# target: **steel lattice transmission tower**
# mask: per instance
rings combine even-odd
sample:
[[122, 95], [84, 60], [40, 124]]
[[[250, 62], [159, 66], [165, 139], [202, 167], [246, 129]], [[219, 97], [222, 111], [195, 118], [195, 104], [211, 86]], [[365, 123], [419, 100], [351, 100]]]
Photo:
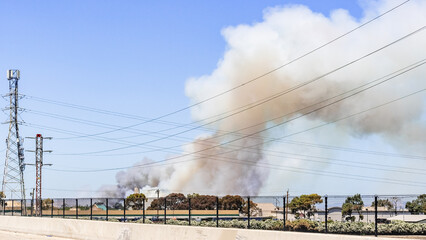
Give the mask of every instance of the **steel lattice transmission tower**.
[[[43, 150], [43, 139], [51, 139], [51, 137], [44, 137], [40, 134], [37, 134], [35, 138], [36, 149], [34, 150], [35, 154], [36, 177], [36, 207], [35, 212], [36, 216], [40, 216], [41, 214], [42, 202], [42, 167], [45, 165], [52, 165], [50, 164], [44, 164], [43, 159], [43, 153], [46, 152], [51, 152], [50, 150], [46, 151]], [[29, 150], [29, 152], [33, 152], [33, 150]], [[32, 137], [27, 137], [33, 139], [35, 139]], [[32, 164], [26, 164], [29, 165], [34, 165]]]
[[35, 152], [36, 158], [36, 216], [40, 216], [41, 214], [41, 210], [42, 206], [41, 201], [42, 197], [41, 196], [42, 185], [41, 185], [43, 158], [43, 138], [41, 134], [37, 134], [36, 137], [36, 148]]
[[23, 172], [25, 167], [24, 162], [23, 140], [19, 134], [19, 125], [20, 123], [18, 119], [20, 110], [18, 102], [21, 97], [18, 93], [18, 82], [20, 78], [20, 70], [8, 70], [7, 74], [7, 78], [9, 82], [9, 93], [3, 96], [5, 97], [9, 97], [10, 103], [9, 108], [5, 108], [9, 111], [9, 121], [5, 122], [9, 124], [9, 128], [8, 137], [6, 141], [7, 148], [6, 153], [2, 186], [2, 190], [6, 195], [9, 194], [8, 198], [15, 199], [25, 199], [25, 190]]

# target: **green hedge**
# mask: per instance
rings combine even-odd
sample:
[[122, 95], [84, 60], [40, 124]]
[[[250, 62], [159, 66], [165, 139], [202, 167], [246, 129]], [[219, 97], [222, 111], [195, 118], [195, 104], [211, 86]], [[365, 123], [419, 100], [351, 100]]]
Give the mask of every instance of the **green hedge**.
[[[378, 234], [383, 235], [422, 235], [426, 234], [426, 224], [406, 223], [402, 221], [395, 221], [389, 224], [378, 224]], [[374, 223], [354, 222], [330, 222], [328, 224], [328, 233], [365, 235], [374, 235]], [[293, 221], [286, 221], [286, 230], [290, 231], [309, 232], [325, 232], [325, 224], [323, 221], [322, 223], [305, 219], [301, 219]], [[263, 221], [251, 220], [251, 229], [277, 230], [283, 230], [283, 221], [268, 219]], [[247, 221], [243, 221], [234, 219], [229, 221], [219, 220], [219, 227], [228, 228], [247, 228]], [[195, 226], [216, 227], [216, 221], [192, 221], [191, 225]], [[167, 220], [167, 224], [176, 225], [188, 225], [188, 221], [172, 220]], [[152, 224], [153, 222], [147, 219], [145, 223]], [[142, 223], [142, 220], [138, 220], [137, 223]]]
[[[426, 235], [426, 224], [408, 223], [401, 221], [394, 221], [389, 224], [378, 224], [378, 235]], [[338, 222], [328, 221], [328, 233], [363, 235], [373, 235], [375, 228], [374, 223], [356, 222]], [[301, 219], [293, 221], [286, 221], [286, 231], [311, 232], [325, 232], [325, 222], [318, 222], [305, 219]], [[283, 221], [268, 219], [263, 221], [251, 220], [251, 229], [276, 230], [283, 230]], [[244, 221], [235, 219], [230, 221], [219, 220], [219, 227], [226, 228], [240, 228], [244, 229], [247, 228], [247, 221]], [[216, 227], [216, 221], [206, 221], [192, 221], [191, 226]], [[169, 219], [166, 224], [175, 225], [189, 225], [188, 221], [185, 221]], [[145, 223], [148, 224], [155, 224], [150, 220], [146, 218]], [[112, 218], [108, 221], [118, 222], [120, 220]], [[137, 221], [137, 223], [143, 223], [142, 219]], [[159, 224], [164, 223], [160, 221]]]

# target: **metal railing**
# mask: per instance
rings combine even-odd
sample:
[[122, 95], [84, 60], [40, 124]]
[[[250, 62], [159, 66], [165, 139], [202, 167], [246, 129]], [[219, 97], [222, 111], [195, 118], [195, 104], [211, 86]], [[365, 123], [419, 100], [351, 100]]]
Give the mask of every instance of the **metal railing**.
[[[220, 227], [220, 221], [225, 221], [237, 220], [244, 224], [244, 228], [250, 229], [253, 225], [260, 221], [272, 220], [279, 224], [279, 230], [286, 231], [294, 220], [306, 218], [324, 225], [322, 232], [329, 233], [329, 222], [336, 221], [362, 221], [374, 225], [374, 235], [378, 236], [378, 223], [386, 222], [385, 218], [391, 217], [399, 214], [406, 215], [410, 214], [405, 208], [405, 204], [416, 199], [417, 195], [376, 196], [363, 194], [362, 198], [364, 207], [354, 209], [342, 216], [342, 207], [350, 196], [325, 195], [312, 205], [310, 210], [298, 211], [293, 201], [300, 196], [281, 197], [279, 196], [233, 197], [204, 196], [188, 197], [181, 195], [177, 197], [148, 198], [130, 201], [125, 198], [57, 198], [40, 200], [41, 211], [40, 215], [36, 216], [35, 200], [7, 199], [2, 199], [0, 206], [2, 215], [37, 217], [66, 218], [127, 222], [132, 221], [168, 224], [168, 221], [176, 220], [183, 225], [198, 225], [209, 222], [210, 226]], [[393, 204], [386, 209], [379, 204]], [[370, 205], [371, 200], [371, 207], [365, 207]]]

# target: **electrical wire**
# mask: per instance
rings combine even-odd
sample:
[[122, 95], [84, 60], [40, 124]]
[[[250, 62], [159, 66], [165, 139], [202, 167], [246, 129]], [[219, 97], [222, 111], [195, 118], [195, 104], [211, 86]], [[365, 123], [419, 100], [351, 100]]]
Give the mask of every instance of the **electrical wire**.
[[[309, 143], [305, 143], [293, 141], [288, 141], [281, 140], [280, 142], [291, 144], [310, 146], [328, 149], [344, 151], [365, 153], [377, 155], [382, 155], [394, 157], [400, 157], [416, 159], [426, 159], [426, 157], [406, 155], [397, 154], [391, 153], [387, 153], [372, 151], [367, 151], [365, 150], [344, 148], [326, 145], [321, 145]], [[56, 114], [52, 114], [44, 112], [29, 110], [30, 113], [38, 114], [38, 115], [51, 117], [56, 119], [60, 119], [84, 124], [97, 126], [109, 128], [114, 127], [118, 126], [99, 122], [82, 119], [73, 118]], [[328, 101], [344, 95], [378, 81], [392, 75], [422, 63], [425, 59], [419, 61], [380, 78], [362, 85], [351, 90], [321, 101], [312, 105], [306, 107], [298, 110], [299, 112], [317, 105], [324, 103]], [[218, 134], [222, 132], [228, 134], [232, 134], [238, 136], [244, 136], [239, 131], [262, 125], [270, 121], [274, 121], [284, 117], [285, 116], [281, 116], [276, 118], [267, 120], [261, 123], [244, 128], [233, 131], [218, 131]], [[153, 136], [161, 135], [162, 136], [168, 136], [164, 134], [159, 134], [155, 132], [144, 131], [137, 129], [133, 131], [126, 130], [124, 131], [133, 133], [138, 132], [142, 132], [148, 135]], [[155, 147], [154, 151], [166, 150], [172, 148], [184, 147], [182, 145], [178, 145], [171, 147], [165, 147], [161, 148]], [[87, 137], [103, 141], [108, 140], [111, 142], [116, 142], [118, 138], [103, 138]], [[153, 151], [145, 151], [146, 152], [126, 153], [116, 154], [115, 156], [131, 155], [144, 153]], [[179, 140], [185, 141], [188, 140], [193, 140], [189, 138], [179, 137]], [[112, 156], [115, 154], [108, 154], [109, 155], [89, 155], [92, 156]], [[74, 133], [76, 132], [70, 134], [77, 136], [82, 134], [80, 133]], [[40, 125], [36, 125], [46, 129], [50, 129], [49, 127], [45, 127]], [[132, 142], [126, 141], [126, 143], [130, 143], [135, 144]], [[218, 135], [218, 137], [222, 137], [224, 135]], [[256, 137], [263, 140], [264, 138]], [[70, 131], [63, 130], [62, 131], [68, 132]]]
[[173, 134], [169, 135], [168, 137], [164, 137], [132, 145], [133, 146], [128, 146], [110, 149], [101, 150], [82, 153], [75, 153], [76, 155], [89, 154], [93, 154], [102, 153], [120, 150], [134, 147], [146, 144], [155, 142], [179, 135], [199, 128], [203, 126], [209, 125], [213, 123], [235, 115], [245, 111], [261, 105], [286, 94], [312, 83], [340, 70], [363, 59], [368, 57], [386, 48], [420, 32], [426, 29], [426, 25], [392, 42], [369, 53], [347, 63], [335, 69], [324, 74], [302, 83], [296, 86], [290, 88], [284, 91], [280, 92], [258, 102], [254, 105], [224, 117], [220, 118], [216, 120], [191, 129], [189, 129]]
[[[365, 167], [347, 164], [337, 163], [334, 162], [337, 161], [350, 163], [354, 163], [353, 162], [336, 159], [324, 158], [314, 156], [302, 155], [301, 154], [283, 153], [286, 154], [307, 157], [311, 157], [329, 160], [333, 160], [332, 164], [346, 166], [360, 168], [367, 168]], [[368, 169], [374, 169], [384, 171], [398, 172], [405, 173], [420, 174], [424, 174], [422, 173], [418, 173], [406, 171], [378, 168], [372, 168], [370, 163]], [[294, 159], [298, 159], [303, 161], [307, 161], [331, 164], [328, 162], [315, 160], [307, 159], [296, 158], [292, 157]], [[420, 61], [416, 63], [421, 63], [416, 66], [415, 64], [409, 65], [413, 68], [402, 68], [407, 71], [411, 70], [414, 68], [419, 66], [425, 62], [421, 61]], [[372, 164], [374, 165], [382, 167], [393, 167], [379, 164]], [[266, 151], [266, 155], [271, 156], [276, 156], [278, 155], [274, 155], [267, 153], [270, 151]], [[406, 168], [404, 169], [413, 170], [420, 170], [422, 169]], [[278, 153], [282, 153], [284, 152], [272, 151]], [[373, 82], [370, 82], [368, 84], [364, 84], [365, 86], [371, 83]], [[355, 88], [355, 89], [359, 89], [360, 87]], [[395, 72], [400, 72], [400, 70], [399, 70]], [[387, 76], [391, 75], [392, 74], [388, 74]], [[376, 81], [372, 81], [375, 82], [378, 80], [374, 80]], [[350, 92], [354, 89], [353, 89], [348, 92]], [[382, 78], [379, 79], [383, 79], [383, 76]]]
[[[277, 151], [268, 150], [263, 153], [267, 156], [280, 157], [285, 157], [289, 158], [303, 161], [320, 163], [325, 164], [338, 165], [351, 167], [365, 169], [373, 169], [383, 171], [393, 172], [406, 173], [412, 174], [425, 175], [426, 169], [418, 168], [414, 168], [404, 167], [389, 165], [370, 163], [368, 163], [369, 167], [363, 166], [352, 165], [355, 164], [366, 164], [362, 163], [344, 160], [333, 158], [328, 158], [309, 155], [292, 153]], [[385, 167], [388, 168], [399, 168], [397, 169], [390, 169], [376, 168], [371, 166]], [[168, 150], [167, 153], [179, 154], [179, 151], [172, 151]], [[315, 159], [330, 160], [328, 161], [321, 161]], [[89, 170], [91, 169], [80, 168], [78, 169], [85, 170]], [[275, 153], [282, 154], [280, 155], [272, 154], [270, 152]], [[419, 172], [412, 172], [414, 171], [421, 171]], [[37, 128], [41, 128], [38, 125]], [[289, 157], [285, 155], [291, 155]], [[337, 162], [343, 162], [341, 163], [335, 163]], [[406, 170], [400, 170], [404, 168]], [[298, 156], [300, 157], [293, 157]], [[306, 158], [299, 158], [304, 157]], [[344, 164], [349, 163], [351, 164]]]
[[[145, 166], [155, 165], [184, 157], [190, 155], [192, 155], [199, 152], [193, 152], [195, 153], [190, 153], [175, 157], [171, 157], [160, 161], [152, 162], [143, 164], [139, 164], [131, 166], [111, 168], [100, 169], [83, 171], [76, 171], [64, 169], [48, 169], [53, 171], [70, 172], [98, 172], [111, 171], [122, 170], [132, 168], [147, 167]], [[362, 113], [376, 109], [395, 102], [414, 95], [422, 92], [426, 90], [425, 88], [421, 90], [417, 91], [399, 98], [393, 100], [371, 108], [355, 113], [349, 115], [320, 125], [298, 132], [294, 133], [281, 137], [282, 138], [298, 134], [331, 124], [339, 121], [344, 120]], [[191, 160], [179, 161], [182, 162], [193, 161], [197, 159], [189, 159]], [[224, 152], [210, 157], [214, 157], [222, 154], [230, 152]], [[205, 149], [198, 151], [200, 152], [205, 151]], [[255, 145], [249, 146], [254, 147]], [[268, 140], [271, 141], [273, 140]], [[236, 150], [231, 150], [234, 151]]]
[[[330, 106], [330, 105], [347, 98], [366, 90], [378, 85], [379, 84], [384, 82], [385, 81], [389, 80], [402, 74], [415, 68], [416, 67], [420, 66], [421, 65], [415, 66], [414, 66], [410, 69], [406, 69], [406, 70], [402, 72], [397, 75], [390, 77], [386, 79], [381, 82], [377, 83], [374, 85], [367, 87], [369, 88], [363, 89], [346, 97], [338, 100], [334, 102], [327, 105], [323, 106], [320, 108], [321, 109], [325, 107]], [[236, 150], [234, 150], [229, 151], [232, 152]], [[318, 109], [316, 109], [315, 111], [320, 110]], [[425, 63], [420, 64], [422, 65]], [[206, 149], [201, 150], [203, 151]], [[219, 153], [218, 155], [220, 155]], [[390, 171], [392, 171], [391, 169]]]
[[[334, 172], [330, 171], [318, 170], [312, 170], [304, 168], [296, 167], [291, 167], [273, 164], [263, 163], [247, 160], [243, 162], [239, 161], [235, 161], [222, 159], [215, 159], [215, 161], [220, 161], [243, 165], [249, 165], [264, 168], [277, 170], [288, 171], [293, 173], [296, 172], [304, 174], [308, 174], [317, 176], [321, 176], [337, 178], [346, 179], [358, 180], [363, 181], [388, 183], [400, 185], [422, 187], [426, 187], [426, 184], [423, 182], [400, 180], [393, 178], [379, 178], [361, 175], [355, 174]], [[74, 171], [79, 173], [86, 172], [94, 172], [92, 171]], [[55, 169], [51, 169], [50, 167], [49, 171], [58, 171]], [[157, 166], [167, 165], [168, 164], [154, 165]], [[184, 161], [178, 162], [183, 163]], [[153, 165], [149, 167], [154, 167]], [[65, 172], [64, 170], [60, 172]]]
[[[237, 89], [245, 86], [253, 82], [279, 70], [307, 56], [331, 44], [365, 26], [378, 19], [400, 7], [409, 2], [411, 0], [406, 0], [379, 15], [343, 34], [335, 38], [330, 41], [315, 48], [296, 58], [269, 71], [249, 80], [246, 82], [239, 85], [233, 87], [225, 91], [188, 106], [174, 111], [157, 117], [146, 120], [141, 123], [131, 125], [117, 129], [95, 134], [85, 135], [88, 136], [94, 136], [101, 135], [122, 130], [142, 125], [143, 124], [156, 121], [178, 113], [192, 108], [206, 102], [218, 97], [224, 95]], [[30, 98], [32, 96], [26, 96]]]

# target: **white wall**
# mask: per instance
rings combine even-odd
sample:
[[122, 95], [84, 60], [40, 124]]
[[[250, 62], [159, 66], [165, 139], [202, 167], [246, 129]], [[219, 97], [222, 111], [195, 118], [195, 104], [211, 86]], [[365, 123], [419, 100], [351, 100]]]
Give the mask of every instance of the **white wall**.
[[[44, 218], [9, 216], [0, 216], [0, 230], [22, 233], [38, 234], [43, 235], [51, 235], [55, 237], [62, 237], [76, 239], [83, 239], [88, 240], [92, 239], [115, 240], [123, 240], [150, 239], [155, 240], [170, 239], [177, 239], [181, 240], [188, 239], [194, 240], [198, 239], [213, 240], [231, 240], [242, 239], [246, 240], [263, 239], [273, 239], [310, 240], [376, 240], [376, 237], [362, 237], [346, 235], [286, 232], [259, 230], [233, 229], [181, 226], [149, 224], [108, 222], [83, 220], [67, 219]], [[397, 238], [381, 238], [381, 240], [394, 240]]]

